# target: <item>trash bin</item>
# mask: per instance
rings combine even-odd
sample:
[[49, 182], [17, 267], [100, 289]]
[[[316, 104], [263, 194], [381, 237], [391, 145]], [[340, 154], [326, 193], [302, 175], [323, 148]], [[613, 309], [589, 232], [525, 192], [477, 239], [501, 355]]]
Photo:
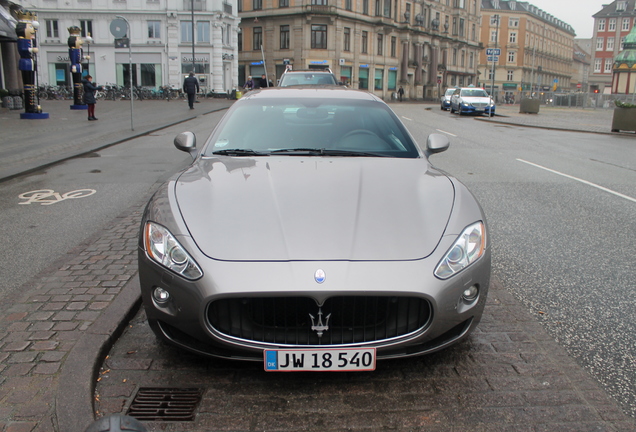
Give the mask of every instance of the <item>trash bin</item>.
[[240, 91], [236, 91], [236, 99], [240, 99], [242, 97], [243, 93]]

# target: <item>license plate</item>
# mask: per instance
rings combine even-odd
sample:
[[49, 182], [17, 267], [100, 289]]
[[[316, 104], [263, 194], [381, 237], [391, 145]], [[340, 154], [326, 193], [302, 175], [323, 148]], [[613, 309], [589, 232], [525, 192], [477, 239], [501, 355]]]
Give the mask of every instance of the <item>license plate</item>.
[[308, 349], [286, 350], [264, 350], [264, 365], [266, 371], [276, 371], [280, 372], [299, 371], [371, 371], [375, 370], [376, 364], [376, 348], [352, 349]]

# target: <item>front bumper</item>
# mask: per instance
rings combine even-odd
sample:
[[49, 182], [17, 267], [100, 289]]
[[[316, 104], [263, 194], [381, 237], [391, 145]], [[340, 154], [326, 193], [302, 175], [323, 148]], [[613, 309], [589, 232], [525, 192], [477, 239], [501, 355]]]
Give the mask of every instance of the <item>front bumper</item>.
[[[307, 262], [222, 262], [199, 256], [194, 257], [204, 270], [204, 277], [196, 281], [188, 281], [161, 267], [149, 259], [144, 250], [139, 249], [139, 271], [143, 301], [151, 327], [159, 338], [190, 351], [209, 356], [246, 360], [263, 361], [263, 350], [276, 348], [347, 347], [376, 347], [378, 359], [411, 356], [436, 351], [459, 341], [468, 335], [479, 322], [485, 304], [490, 276], [490, 249], [479, 260], [452, 278], [442, 281], [433, 276], [434, 267], [442, 256], [406, 262], [349, 262], [335, 261]], [[319, 312], [339, 314], [334, 310], [326, 310], [332, 298], [345, 296], [349, 298], [419, 299], [427, 311], [419, 320], [407, 319], [418, 323], [396, 333], [353, 339], [340, 336], [327, 340], [329, 329], [317, 344], [311, 328], [309, 313], [315, 316]], [[222, 320], [216, 319], [218, 315], [227, 315], [229, 310], [248, 303], [271, 304], [269, 300], [286, 297], [302, 298], [307, 307], [297, 314], [307, 322], [307, 332], [312, 336], [303, 341], [262, 336], [267, 331], [255, 332], [257, 337], [236, 327], [254, 325], [253, 319]], [[471, 285], [479, 286], [480, 294], [474, 301], [466, 302], [462, 297], [463, 291]], [[159, 302], [151, 295], [156, 287], [164, 288], [170, 295], [168, 301]], [[324, 283], [318, 285], [313, 276], [317, 269], [323, 269], [327, 275]], [[445, 252], [455, 238], [444, 238], [438, 250]], [[332, 333], [346, 334], [334, 327]], [[221, 309], [212, 305], [224, 305]]]

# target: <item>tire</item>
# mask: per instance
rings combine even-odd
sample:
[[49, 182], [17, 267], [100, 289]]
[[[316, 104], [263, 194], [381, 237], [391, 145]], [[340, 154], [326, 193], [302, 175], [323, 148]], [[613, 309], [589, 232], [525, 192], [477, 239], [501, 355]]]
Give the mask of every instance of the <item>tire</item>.
[[463, 115], [463, 110], [462, 112], [461, 104], [458, 108], [458, 115], [461, 116]]

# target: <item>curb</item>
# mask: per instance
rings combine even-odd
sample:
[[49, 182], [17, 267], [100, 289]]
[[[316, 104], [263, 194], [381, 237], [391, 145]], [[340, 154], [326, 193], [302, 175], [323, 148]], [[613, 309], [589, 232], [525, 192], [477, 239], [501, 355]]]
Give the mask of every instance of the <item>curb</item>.
[[55, 419], [58, 431], [78, 432], [85, 431], [95, 419], [93, 400], [96, 379], [103, 360], [119, 337], [132, 317], [137, 313], [141, 304], [141, 295], [138, 275], [136, 274], [122, 287], [122, 291], [108, 307], [80, 338], [70, 352], [63, 364], [60, 376], [60, 382], [55, 400]]

